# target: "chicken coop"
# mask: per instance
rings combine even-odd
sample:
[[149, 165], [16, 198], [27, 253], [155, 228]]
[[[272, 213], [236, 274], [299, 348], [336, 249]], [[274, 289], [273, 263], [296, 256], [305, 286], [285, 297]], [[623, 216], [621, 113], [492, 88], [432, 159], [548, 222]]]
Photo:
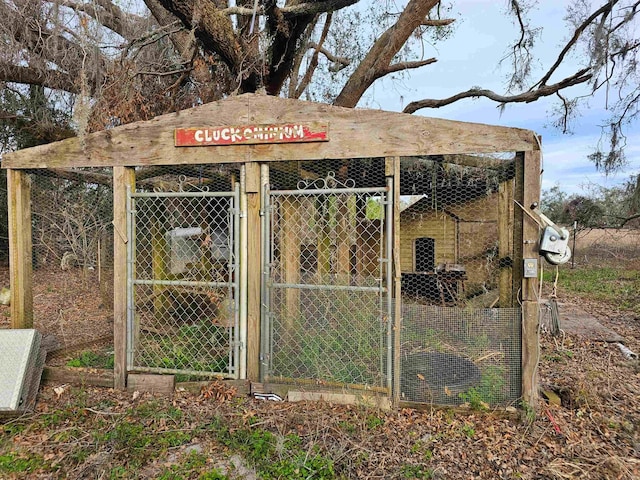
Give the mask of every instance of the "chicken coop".
[[539, 227], [526, 210], [535, 208], [540, 192], [540, 143], [533, 131], [452, 121], [375, 110], [349, 109], [246, 93], [157, 118], [7, 154], [3, 160], [8, 186], [10, 245], [11, 328], [37, 328], [60, 337], [68, 349], [105, 341], [113, 351], [113, 386], [124, 389], [130, 374], [141, 373], [238, 380], [293, 389], [337, 389], [386, 396], [397, 404], [457, 404], [478, 400], [497, 406], [532, 400], [536, 393], [538, 311], [535, 276], [524, 275], [524, 259], [538, 259]]

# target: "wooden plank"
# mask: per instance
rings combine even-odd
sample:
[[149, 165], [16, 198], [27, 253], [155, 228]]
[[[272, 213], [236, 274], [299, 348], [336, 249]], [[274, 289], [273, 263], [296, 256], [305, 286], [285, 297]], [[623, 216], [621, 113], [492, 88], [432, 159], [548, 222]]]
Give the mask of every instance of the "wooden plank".
[[33, 296], [32, 273], [32, 233], [31, 210], [31, 182], [27, 173], [9, 169], [7, 173], [8, 203], [9, 249], [10, 275], [11, 305], [11, 328], [33, 328]]
[[[512, 238], [513, 236], [513, 255], [512, 278], [513, 282], [512, 293], [514, 301], [522, 298], [520, 294], [521, 290], [524, 267], [523, 262], [523, 249], [524, 243], [523, 230], [524, 212], [514, 203], [513, 228]], [[515, 164], [514, 191], [513, 189], [514, 200], [524, 206], [524, 152], [517, 152], [515, 159]]]
[[113, 172], [114, 184], [113, 188], [114, 264], [114, 376], [114, 389], [124, 389], [126, 385], [127, 369], [127, 264], [127, 223], [126, 200], [127, 187], [135, 191], [135, 172], [133, 168], [123, 167], [114, 167]]
[[326, 216], [327, 212], [317, 212], [318, 218], [322, 218], [322, 224], [320, 228], [318, 228], [317, 243], [317, 279], [318, 285], [328, 281], [330, 271], [331, 251], [330, 220], [327, 218], [323, 218], [320, 216]]
[[260, 178], [260, 167], [258, 163], [246, 163], [245, 166], [246, 171], [245, 190], [248, 193], [261, 193]]
[[[87, 135], [82, 143], [77, 137], [8, 154], [3, 157], [3, 166], [10, 168], [48, 168], [102, 166], [180, 165], [210, 163], [235, 163], [251, 161], [346, 159], [357, 157], [406, 156], [441, 154], [482, 153], [531, 150], [537, 145], [534, 133], [527, 130], [428, 118], [420, 116], [361, 109], [350, 109], [315, 103], [251, 94], [245, 94], [175, 113], [160, 116], [148, 121], [138, 122]], [[197, 127], [208, 124], [213, 117], [219, 126], [287, 122], [325, 122], [331, 124], [331, 140], [327, 142], [291, 144], [216, 146], [197, 148], [174, 148], [174, 128]]]
[[[299, 230], [300, 226], [300, 201], [294, 198], [285, 197], [281, 204], [282, 211], [281, 222], [281, 254], [284, 272], [284, 282], [288, 284], [298, 284], [300, 279], [300, 252], [301, 250]], [[296, 288], [285, 288], [285, 313], [283, 311], [285, 327], [291, 335], [296, 334], [291, 331], [298, 320], [300, 304], [300, 290]]]
[[[435, 411], [452, 412], [459, 413], [465, 415], [473, 415], [477, 414], [477, 409], [470, 406], [460, 405], [453, 407], [450, 405], [440, 405], [431, 403], [403, 401], [399, 402], [398, 408], [407, 408], [419, 411], [427, 411], [431, 413]], [[519, 410], [513, 406], [509, 406], [504, 408], [498, 407], [491, 407], [491, 413], [492, 417], [510, 419], [514, 421], [521, 420], [522, 416]]]
[[[538, 333], [539, 325], [539, 308], [537, 298], [538, 278], [524, 278], [520, 273], [521, 285], [522, 311], [522, 398], [531, 408], [536, 408], [538, 396], [538, 376], [537, 367], [539, 359], [539, 337]], [[516, 171], [517, 179], [521, 174], [522, 182], [522, 205], [527, 208], [540, 201], [540, 151], [527, 151], [521, 156], [522, 160], [516, 162]], [[522, 258], [539, 258], [539, 225], [526, 214], [522, 219]], [[522, 259], [515, 260], [523, 271], [523, 263]]]
[[110, 370], [103, 370], [93, 369], [89, 370], [83, 369], [74, 369], [63, 367], [53, 367], [45, 366], [43, 373], [42, 382], [49, 385], [56, 384], [70, 384], [80, 386], [91, 386], [112, 388], [114, 384], [114, 372]]
[[512, 240], [513, 218], [513, 189], [514, 181], [509, 181], [503, 182], [499, 185], [498, 204], [498, 227], [499, 249], [500, 272], [499, 283], [499, 305], [503, 308], [514, 306], [513, 297], [513, 282], [512, 269], [513, 265]]
[[335, 231], [336, 233], [336, 271], [338, 282], [346, 285], [350, 285], [350, 273], [351, 267], [350, 256], [351, 252], [350, 237], [350, 211], [348, 207], [348, 198], [343, 195], [336, 196], [337, 206], [337, 214]]
[[175, 388], [175, 375], [169, 375], [148, 374], [136, 373], [130, 373], [127, 377], [127, 390], [132, 391], [155, 393], [171, 396], [174, 392]]
[[325, 391], [309, 391], [289, 390], [287, 394], [287, 399], [289, 402], [312, 401], [318, 402], [319, 401], [341, 405], [355, 405], [370, 408], [378, 408], [384, 410], [391, 410], [391, 405], [388, 396], [359, 394]]
[[245, 164], [246, 172], [247, 206], [247, 228], [248, 232], [247, 245], [247, 332], [247, 379], [259, 381], [260, 367], [259, 363], [260, 353], [261, 295], [262, 260], [261, 255], [261, 218], [260, 213], [261, 205], [260, 182], [260, 171], [259, 164]]

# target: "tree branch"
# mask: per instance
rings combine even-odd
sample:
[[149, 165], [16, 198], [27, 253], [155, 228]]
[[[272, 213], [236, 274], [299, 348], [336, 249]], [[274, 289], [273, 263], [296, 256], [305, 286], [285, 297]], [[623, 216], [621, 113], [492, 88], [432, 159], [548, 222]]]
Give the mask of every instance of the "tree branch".
[[267, 32], [272, 38], [268, 59], [268, 70], [264, 84], [267, 93], [271, 95], [278, 95], [285, 81], [290, 75], [299, 48], [299, 39], [303, 37], [309, 26], [316, 18], [318, 14], [298, 15], [285, 17], [275, 1], [271, 1], [265, 8], [267, 21], [266, 26]]
[[98, 50], [92, 48], [87, 51], [81, 46], [59, 34], [54, 33], [43, 25], [44, 21], [37, 17], [30, 16], [25, 12], [19, 12], [6, 2], [0, 2], [0, 16], [13, 19], [14, 27], [10, 33], [18, 45], [36, 58], [42, 59], [43, 65], [48, 62], [56, 65], [59, 72], [65, 72], [73, 77], [79, 77], [83, 66], [87, 74], [88, 82], [91, 88], [95, 88], [99, 83], [101, 76], [104, 71], [104, 58]]
[[512, 9], [515, 14], [518, 21], [519, 26], [521, 35], [517, 43], [514, 47], [514, 50], [522, 47], [524, 42], [526, 29], [521, 7], [518, 0], [511, 0], [510, 3]]
[[406, 42], [411, 34], [419, 27], [433, 7], [438, 4], [440, 0], [410, 0], [400, 15], [396, 23], [386, 30], [374, 43], [370, 50], [351, 76], [334, 102], [334, 106], [355, 107], [362, 96], [375, 80], [384, 75], [389, 68], [395, 56]]
[[[185, 63], [189, 61], [193, 58], [195, 50], [195, 37], [185, 30], [179, 32], [175, 32], [170, 35], [171, 41]], [[173, 24], [182, 24], [181, 20], [170, 12], [157, 0], [144, 0], [145, 4], [150, 11], [157, 22], [162, 28]]]
[[163, 72], [157, 71], [139, 71], [135, 72], [133, 76], [156, 76], [160, 77], [165, 76], [170, 76], [189, 72], [193, 69], [191, 68], [182, 69], [178, 69], [170, 71]]
[[66, 91], [72, 93], [79, 93], [80, 89], [72, 76], [63, 72], [56, 70], [44, 70], [32, 67], [26, 67], [9, 64], [5, 62], [0, 62], [0, 79], [5, 82], [12, 82], [43, 86], [53, 89]]
[[456, 21], [454, 20], [456, 19], [431, 19], [427, 18], [421, 22], [422, 27], [423, 26], [433, 26], [437, 27], [442, 26], [446, 26], [451, 24]]
[[[315, 50], [310, 60], [309, 65], [302, 79], [297, 86], [294, 93], [293, 98], [299, 98], [308, 86], [314, 74], [318, 64], [319, 53], [324, 50], [323, 45], [329, 32], [329, 30], [332, 20], [332, 13], [328, 13], [323, 28], [318, 44], [313, 43], [309, 43], [309, 48], [314, 48]], [[323, 52], [328, 59], [327, 53]]]
[[[296, 92], [299, 82], [295, 81], [300, 77], [300, 69], [307, 50], [303, 48], [299, 48], [295, 55], [292, 65], [291, 72], [289, 78], [288, 96], [291, 98], [296, 98]], [[300, 39], [300, 46], [308, 45], [316, 25], [318, 23], [320, 15], [316, 15], [313, 21], [308, 26], [305, 32]], [[327, 17], [332, 17], [332, 14], [328, 14]]]
[[342, 57], [335, 55], [322, 46], [322, 43], [318, 44], [314, 43], [315, 42], [310, 42], [308, 46], [311, 49], [315, 49], [317, 53], [322, 53], [329, 61], [343, 65], [343, 68], [351, 64], [351, 60], [345, 57]]
[[539, 86], [545, 86], [546, 83], [563, 62], [566, 55], [577, 42], [584, 31], [590, 26], [593, 21], [601, 15], [606, 17], [611, 11], [613, 7], [620, 0], [615, 0], [608, 2], [602, 6], [592, 14], [580, 25], [576, 29], [571, 39], [569, 40], [560, 53], [552, 66], [542, 78], [537, 83], [532, 86], [532, 90]]
[[[52, 0], [52, 3], [67, 7], [75, 11], [82, 12], [88, 15], [102, 25], [116, 33], [126, 40], [131, 41], [136, 38], [136, 24], [143, 22], [143, 17], [130, 13], [126, 13], [108, 0], [99, 0], [94, 3], [86, 3], [82, 4], [69, 0]], [[96, 5], [101, 7], [97, 9]]]
[[555, 84], [542, 86], [534, 90], [511, 96], [504, 96], [489, 90], [474, 88], [444, 99], [428, 99], [412, 102], [405, 107], [404, 113], [413, 113], [422, 108], [439, 108], [450, 104], [465, 98], [475, 98], [484, 97], [501, 104], [514, 103], [529, 103], [538, 100], [539, 98], [552, 95], [565, 88], [586, 82], [592, 78], [592, 75], [588, 73], [589, 69], [583, 69], [571, 76], [566, 78]]
[[640, 218], [640, 213], [629, 216], [623, 220], [619, 228], [621, 228], [625, 226], [626, 224], [635, 219]]
[[423, 60], [419, 61], [415, 61], [401, 62], [391, 65], [382, 71], [380, 77], [388, 74], [396, 72], [405, 70], [418, 68], [437, 62], [437, 58], [430, 58]]
[[[235, 75], [240, 72], [242, 63], [242, 49], [234, 32], [233, 26], [228, 16], [222, 14], [220, 10], [211, 2], [200, 2], [196, 0], [158, 0], [159, 5], [175, 16], [189, 29], [193, 29], [196, 37], [201, 41], [205, 50], [216, 53]], [[144, 0], [147, 5], [155, 0]]]
[[[361, 0], [326, 0], [328, 1], [310, 2], [285, 6], [279, 8], [280, 12], [284, 15], [290, 16], [311, 15], [336, 11], [356, 3]], [[253, 9], [244, 7], [235, 6], [220, 10], [220, 13], [227, 15], [232, 15], [253, 16]], [[266, 13], [264, 8], [258, 8], [257, 15], [265, 15]]]

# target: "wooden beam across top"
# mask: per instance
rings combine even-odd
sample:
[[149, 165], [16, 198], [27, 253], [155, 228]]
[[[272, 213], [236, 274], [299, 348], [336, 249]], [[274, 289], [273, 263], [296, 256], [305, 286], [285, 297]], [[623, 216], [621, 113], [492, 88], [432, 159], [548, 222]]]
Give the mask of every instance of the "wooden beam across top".
[[[365, 158], [392, 156], [443, 155], [535, 150], [539, 148], [533, 132], [529, 130], [429, 118], [413, 115], [373, 110], [341, 108], [329, 105], [253, 94], [245, 94], [182, 111], [86, 135], [82, 142], [76, 137], [7, 154], [3, 158], [3, 167], [16, 169], [172, 165], [266, 161]], [[174, 147], [175, 129], [274, 124], [307, 124], [311, 122], [325, 123], [330, 131], [329, 141], [320, 142], [249, 144], [197, 147]]]

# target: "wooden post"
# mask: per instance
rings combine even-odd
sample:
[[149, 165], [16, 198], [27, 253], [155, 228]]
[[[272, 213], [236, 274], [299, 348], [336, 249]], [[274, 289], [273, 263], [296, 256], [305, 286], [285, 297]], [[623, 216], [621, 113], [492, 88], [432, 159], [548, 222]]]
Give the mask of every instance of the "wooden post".
[[[284, 271], [284, 281], [288, 284], [298, 284], [300, 277], [300, 252], [301, 248], [300, 239], [300, 220], [299, 216], [300, 210], [300, 205], [299, 200], [292, 198], [288, 198], [281, 203], [282, 210], [281, 215], [282, 224], [281, 229], [281, 255]], [[300, 298], [300, 290], [297, 288], [291, 288], [285, 287], [285, 303], [284, 322], [287, 330], [291, 330], [297, 321], [299, 316]]]
[[33, 300], [32, 277], [32, 238], [31, 215], [31, 182], [28, 174], [20, 170], [7, 169], [8, 202], [9, 252], [10, 268], [11, 310], [11, 328], [33, 328]]
[[337, 277], [342, 284], [349, 285], [350, 281], [349, 277], [351, 268], [350, 261], [350, 221], [349, 200], [342, 195], [335, 196], [337, 202], [336, 227], [336, 271]]
[[498, 227], [500, 272], [499, 281], [499, 306], [503, 308], [513, 307], [513, 269], [514, 253], [512, 252], [513, 242], [513, 238], [512, 234], [513, 228], [513, 181], [505, 181], [500, 183], [499, 187], [498, 210]]
[[400, 243], [401, 238], [400, 225], [400, 157], [387, 157], [385, 165], [385, 171], [387, 176], [393, 176], [393, 182], [393, 215], [392, 219], [385, 218], [385, 221], [393, 221], [393, 227], [392, 265], [388, 265], [388, 268], [392, 268], [393, 276], [394, 307], [393, 330], [393, 401], [396, 406], [400, 399], [401, 351], [402, 309], [401, 274]]
[[256, 163], [245, 163], [246, 175], [247, 213], [248, 226], [247, 251], [248, 276], [247, 295], [247, 379], [259, 382], [260, 366], [259, 362], [260, 350], [261, 282], [262, 269], [261, 252], [261, 220], [260, 213], [261, 205], [260, 166]]
[[128, 167], [113, 167], [113, 183], [114, 267], [114, 389], [126, 389], [127, 361], [127, 263], [127, 244], [128, 240], [127, 225], [126, 199], [127, 187], [135, 191], [135, 169]]
[[318, 284], [321, 284], [327, 281], [330, 271], [330, 266], [331, 250], [330, 248], [331, 240], [329, 232], [329, 217], [322, 213], [319, 221], [323, 222], [322, 227], [318, 229], [317, 250], [317, 270]]
[[[523, 273], [524, 269], [523, 258], [534, 258], [539, 259], [539, 225], [531, 218], [522, 212], [521, 207], [516, 207], [515, 224], [520, 227], [520, 244], [514, 243], [514, 249], [520, 250], [521, 254], [514, 257], [514, 281], [520, 282], [522, 307], [522, 399], [532, 408], [537, 408], [538, 388], [537, 367], [539, 359], [538, 337], [539, 321], [539, 309], [537, 296], [538, 278], [524, 278]], [[526, 209], [530, 209], [533, 204], [539, 202], [540, 196], [540, 151], [529, 151], [516, 154], [516, 188], [515, 195], [520, 204]]]
[[[152, 259], [152, 268], [153, 274], [152, 278], [155, 280], [167, 280], [167, 243], [164, 230], [161, 226], [158, 218], [153, 218], [151, 227]], [[167, 297], [164, 285], [153, 285], [153, 294], [154, 314], [156, 319], [163, 319], [166, 313], [168, 305]]]

